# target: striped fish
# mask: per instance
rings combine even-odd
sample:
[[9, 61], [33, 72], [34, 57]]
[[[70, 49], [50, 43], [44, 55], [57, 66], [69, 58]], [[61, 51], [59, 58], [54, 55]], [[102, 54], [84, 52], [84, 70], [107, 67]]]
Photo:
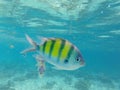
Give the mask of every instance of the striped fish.
[[[27, 34], [26, 37], [30, 44], [34, 46], [34, 47], [23, 51], [22, 53], [24, 54], [28, 52], [35, 51], [39, 52], [39, 54], [35, 56], [37, 61], [39, 62], [42, 61], [47, 62], [55, 66], [56, 69], [67, 70], [74, 70], [79, 68], [83, 66], [84, 66], [84, 61], [82, 56], [80, 52], [76, 46], [75, 46], [67, 40], [59, 38], [47, 38], [43, 39], [42, 38], [43, 42], [42, 44], [36, 44], [36, 42], [34, 42]], [[41, 67], [42, 65], [40, 65], [38, 66]], [[42, 68], [42, 72], [44, 71]], [[44, 65], [43, 63], [43, 67]]]

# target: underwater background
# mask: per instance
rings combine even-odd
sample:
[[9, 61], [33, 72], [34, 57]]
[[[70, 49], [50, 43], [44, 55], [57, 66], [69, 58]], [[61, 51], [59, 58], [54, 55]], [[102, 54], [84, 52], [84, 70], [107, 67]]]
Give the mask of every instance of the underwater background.
[[[120, 0], [0, 0], [0, 90], [120, 90]], [[41, 79], [39, 76], [36, 65], [36, 61], [33, 56], [35, 52], [30, 53], [24, 56], [19, 53], [26, 48], [31, 47], [25, 37], [25, 34], [28, 34], [34, 40], [39, 43], [38, 36], [49, 37], [57, 37], [67, 39], [79, 48], [82, 54], [86, 64], [85, 66], [73, 71], [55, 70], [51, 68], [54, 67], [46, 62], [46, 69], [45, 74]]]

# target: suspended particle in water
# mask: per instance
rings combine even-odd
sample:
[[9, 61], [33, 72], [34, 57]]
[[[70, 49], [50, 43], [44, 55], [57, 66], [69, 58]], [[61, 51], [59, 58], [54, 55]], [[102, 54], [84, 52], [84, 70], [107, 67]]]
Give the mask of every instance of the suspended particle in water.
[[99, 12], [102, 14], [103, 14], [103, 11]]
[[10, 47], [12, 50], [14, 47], [14, 45], [11, 44]]
[[108, 7], [109, 8], [112, 6], [109, 4]]

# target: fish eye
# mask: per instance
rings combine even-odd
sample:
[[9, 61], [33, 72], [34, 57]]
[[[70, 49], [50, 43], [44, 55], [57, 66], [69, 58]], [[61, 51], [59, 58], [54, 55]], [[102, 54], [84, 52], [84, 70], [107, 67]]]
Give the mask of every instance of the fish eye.
[[78, 63], [80, 61], [80, 57], [77, 57], [76, 60]]

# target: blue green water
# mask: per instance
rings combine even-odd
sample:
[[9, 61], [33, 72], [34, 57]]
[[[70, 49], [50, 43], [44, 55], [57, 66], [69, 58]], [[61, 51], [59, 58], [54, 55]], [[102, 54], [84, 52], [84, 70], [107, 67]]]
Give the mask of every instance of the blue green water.
[[[118, 0], [60, 0], [0, 0], [0, 90], [120, 90], [120, 32], [120, 1]], [[78, 70], [70, 71], [58, 70], [54, 70], [50, 64], [46, 63], [46, 70], [44, 76], [40, 78], [37, 70], [35, 57], [34, 59], [33, 55], [37, 52], [33, 52], [26, 55], [22, 55], [19, 53], [26, 48], [31, 47], [24, 35], [27, 34], [34, 40], [39, 43], [41, 43], [37, 36], [50, 37], [56, 37], [63, 38], [67, 39], [79, 48], [81, 52], [86, 63], [86, 65]]]

